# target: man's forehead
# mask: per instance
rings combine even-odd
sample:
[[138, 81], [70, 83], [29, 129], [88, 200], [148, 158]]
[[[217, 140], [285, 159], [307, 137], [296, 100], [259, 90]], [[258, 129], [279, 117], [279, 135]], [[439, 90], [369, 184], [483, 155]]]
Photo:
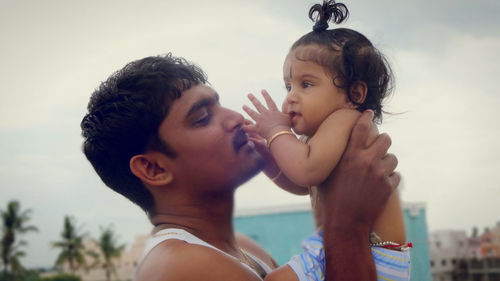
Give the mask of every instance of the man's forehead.
[[212, 100], [219, 101], [219, 96], [215, 90], [208, 86], [203, 84], [199, 84], [194, 86], [187, 90], [183, 91], [180, 97], [174, 101], [171, 107], [170, 113], [167, 119], [170, 115], [176, 119], [181, 119], [185, 118], [194, 107], [201, 102], [205, 100]]

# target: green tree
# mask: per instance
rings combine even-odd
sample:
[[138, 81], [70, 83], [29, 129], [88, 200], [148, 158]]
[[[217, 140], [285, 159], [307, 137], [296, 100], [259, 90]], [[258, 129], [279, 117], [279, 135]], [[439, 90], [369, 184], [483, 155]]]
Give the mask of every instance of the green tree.
[[83, 241], [85, 237], [85, 234], [81, 234], [77, 228], [73, 218], [65, 215], [63, 229], [61, 233], [61, 241], [53, 242], [52, 245], [55, 248], [60, 248], [61, 250], [58, 256], [56, 261], [56, 265], [62, 265], [67, 262], [69, 266], [71, 273], [74, 274], [76, 270], [82, 265], [86, 265], [85, 254], [85, 247]]
[[8, 202], [6, 210], [0, 210], [0, 214], [2, 219], [2, 235], [0, 244], [4, 278], [8, 273], [10, 268], [12, 272], [12, 276], [17, 280], [18, 273], [22, 271], [23, 268], [20, 262], [19, 258], [25, 256], [25, 252], [20, 249], [28, 243], [23, 240], [17, 240], [17, 236], [32, 231], [39, 231], [34, 225], [27, 225], [32, 211], [32, 209], [22, 210], [19, 201], [13, 200]]
[[119, 245], [117, 241], [118, 239], [113, 230], [112, 227], [102, 228], [101, 226], [101, 233], [99, 238], [96, 243], [100, 251], [100, 256], [104, 259], [100, 263], [106, 272], [106, 280], [109, 281], [111, 280], [111, 274], [116, 272], [114, 263], [115, 259], [120, 257], [125, 247], [125, 244]]

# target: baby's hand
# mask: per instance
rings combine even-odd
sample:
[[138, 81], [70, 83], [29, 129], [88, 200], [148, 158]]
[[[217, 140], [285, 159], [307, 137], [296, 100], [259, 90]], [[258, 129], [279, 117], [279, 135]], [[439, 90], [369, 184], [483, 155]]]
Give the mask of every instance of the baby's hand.
[[256, 111], [245, 105], [242, 109], [257, 123], [254, 125], [248, 125], [249, 130], [257, 132], [261, 136], [266, 139], [268, 139], [274, 134], [280, 131], [286, 130], [290, 130], [291, 124], [290, 120], [289, 115], [283, 113], [279, 110], [274, 102], [266, 90], [262, 90], [262, 94], [266, 102], [268, 108], [261, 104], [259, 100], [252, 94], [249, 94], [248, 97], [252, 103], [255, 107], [257, 111]]
[[245, 119], [243, 127], [243, 130], [247, 133], [248, 137], [248, 140], [253, 142], [257, 151], [265, 159], [266, 163], [271, 159], [273, 158], [269, 151], [267, 147], [267, 141], [255, 131], [254, 132], [255, 126], [255, 124], [251, 121], [247, 119]]

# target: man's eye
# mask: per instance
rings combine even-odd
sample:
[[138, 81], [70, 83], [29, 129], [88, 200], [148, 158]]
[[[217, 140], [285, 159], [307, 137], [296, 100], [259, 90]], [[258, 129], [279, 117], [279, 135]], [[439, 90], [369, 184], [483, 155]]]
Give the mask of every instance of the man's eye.
[[197, 127], [206, 125], [210, 122], [211, 118], [211, 115], [207, 113], [206, 113], [195, 120], [194, 125]]

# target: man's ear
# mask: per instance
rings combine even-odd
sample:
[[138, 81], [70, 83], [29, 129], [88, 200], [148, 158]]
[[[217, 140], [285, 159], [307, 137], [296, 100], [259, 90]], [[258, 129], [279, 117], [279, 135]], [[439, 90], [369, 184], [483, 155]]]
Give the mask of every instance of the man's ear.
[[351, 86], [349, 90], [350, 92], [350, 96], [353, 101], [358, 104], [362, 104], [365, 100], [367, 95], [367, 86], [365, 82], [361, 81], [356, 81]]
[[171, 183], [174, 177], [172, 171], [168, 166], [165, 160], [166, 156], [159, 152], [146, 152], [148, 153], [133, 156], [130, 160], [129, 164], [130, 166], [131, 172], [146, 184], [153, 186], [163, 186]]

